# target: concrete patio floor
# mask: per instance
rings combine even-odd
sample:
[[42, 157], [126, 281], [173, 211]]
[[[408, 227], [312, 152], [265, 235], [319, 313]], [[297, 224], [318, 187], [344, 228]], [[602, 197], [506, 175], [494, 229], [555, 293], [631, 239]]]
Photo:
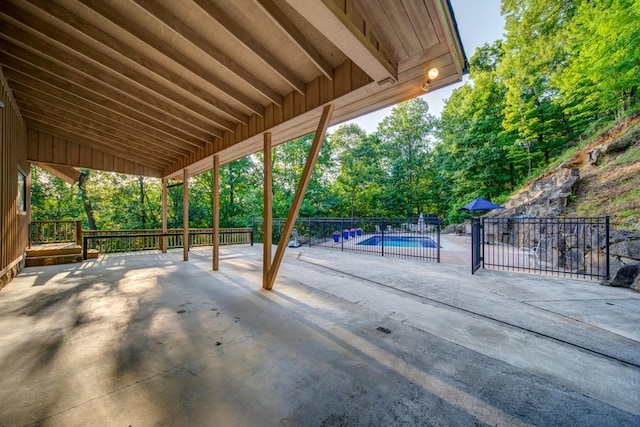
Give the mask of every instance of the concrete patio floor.
[[471, 276], [467, 267], [401, 259], [391, 259], [311, 248], [288, 249], [273, 292], [261, 289], [262, 247], [222, 247], [219, 272], [211, 272], [210, 248], [192, 249], [189, 262], [181, 262], [182, 252], [119, 254], [72, 265], [26, 268], [0, 294], [0, 426], [27, 425], [83, 425], [147, 426], [154, 425], [277, 426], [442, 425], [639, 426], [640, 414], [640, 294], [627, 289], [609, 288], [590, 282], [487, 271]]

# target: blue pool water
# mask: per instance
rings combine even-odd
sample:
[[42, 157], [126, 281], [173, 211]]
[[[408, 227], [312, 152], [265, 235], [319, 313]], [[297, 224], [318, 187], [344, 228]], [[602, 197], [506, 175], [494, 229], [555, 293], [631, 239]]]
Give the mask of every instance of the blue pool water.
[[[415, 248], [437, 248], [437, 243], [430, 238], [425, 236], [384, 236], [384, 246]], [[383, 236], [377, 235], [364, 240], [356, 245], [375, 246], [383, 246]]]

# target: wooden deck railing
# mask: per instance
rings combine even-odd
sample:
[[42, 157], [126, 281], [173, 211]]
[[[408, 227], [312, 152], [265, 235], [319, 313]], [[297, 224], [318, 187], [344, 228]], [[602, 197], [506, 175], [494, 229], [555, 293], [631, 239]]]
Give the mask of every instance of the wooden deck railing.
[[30, 245], [73, 242], [79, 245], [82, 245], [82, 238], [81, 221], [71, 220], [39, 220], [30, 222]]
[[[163, 231], [159, 229], [129, 230], [82, 230], [81, 221], [69, 220], [40, 220], [30, 222], [30, 245], [73, 242], [79, 245], [83, 245], [83, 236], [87, 243], [87, 249], [96, 249], [102, 253], [108, 253], [162, 249]], [[243, 244], [253, 243], [251, 228], [225, 228], [220, 230], [220, 245]], [[189, 230], [189, 247], [212, 246], [213, 228], [195, 228]], [[183, 229], [169, 229], [166, 234], [167, 240], [167, 249], [183, 247]]]
[[[86, 245], [86, 249], [96, 249], [101, 253], [110, 253], [149, 250], [162, 250], [162, 230], [156, 229], [146, 229], [144, 230], [84, 230], [83, 235]], [[243, 244], [253, 244], [252, 228], [226, 228], [220, 230], [220, 245]], [[189, 247], [211, 246], [213, 229], [209, 228], [189, 229]], [[166, 234], [167, 240], [167, 249], [183, 247], [183, 229], [169, 229]]]

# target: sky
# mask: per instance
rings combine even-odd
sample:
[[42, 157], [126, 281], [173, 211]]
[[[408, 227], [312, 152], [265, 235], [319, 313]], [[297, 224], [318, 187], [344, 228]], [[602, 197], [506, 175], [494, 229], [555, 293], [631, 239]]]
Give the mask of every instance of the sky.
[[[500, 0], [450, 0], [457, 23], [459, 32], [467, 59], [473, 55], [476, 49], [486, 43], [491, 43], [496, 40], [503, 38], [504, 19], [500, 14]], [[461, 86], [467, 79], [465, 74], [463, 82], [439, 89], [422, 96], [428, 103], [431, 115], [439, 116], [444, 106], [444, 102], [451, 94], [454, 89]], [[356, 123], [369, 134], [376, 131], [378, 123], [392, 111], [392, 106], [360, 117], [345, 123]], [[333, 131], [330, 127], [329, 132]]]

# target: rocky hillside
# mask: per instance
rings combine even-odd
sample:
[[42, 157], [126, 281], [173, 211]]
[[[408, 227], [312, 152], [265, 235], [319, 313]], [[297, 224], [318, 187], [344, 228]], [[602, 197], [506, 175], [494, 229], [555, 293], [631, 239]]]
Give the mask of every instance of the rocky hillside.
[[608, 129], [574, 153], [571, 157], [530, 182], [521, 190], [510, 198], [505, 211], [495, 211], [493, 215], [500, 216], [529, 215], [538, 217], [551, 216], [610, 216], [612, 228], [619, 231], [633, 231], [640, 232], [640, 112]]
[[579, 152], [581, 156], [580, 177], [575, 194], [575, 198], [569, 205], [566, 213], [583, 216], [590, 216], [609, 215], [613, 229], [631, 231], [640, 231], [640, 114], [623, 122], [606, 132], [594, 142]]
[[624, 267], [640, 266], [640, 112], [610, 128], [579, 149], [566, 160], [551, 168], [547, 172], [533, 180], [509, 199], [505, 210], [492, 211], [488, 216], [509, 217], [520, 215], [539, 217], [569, 216], [576, 217], [610, 216], [610, 250], [611, 278]]

